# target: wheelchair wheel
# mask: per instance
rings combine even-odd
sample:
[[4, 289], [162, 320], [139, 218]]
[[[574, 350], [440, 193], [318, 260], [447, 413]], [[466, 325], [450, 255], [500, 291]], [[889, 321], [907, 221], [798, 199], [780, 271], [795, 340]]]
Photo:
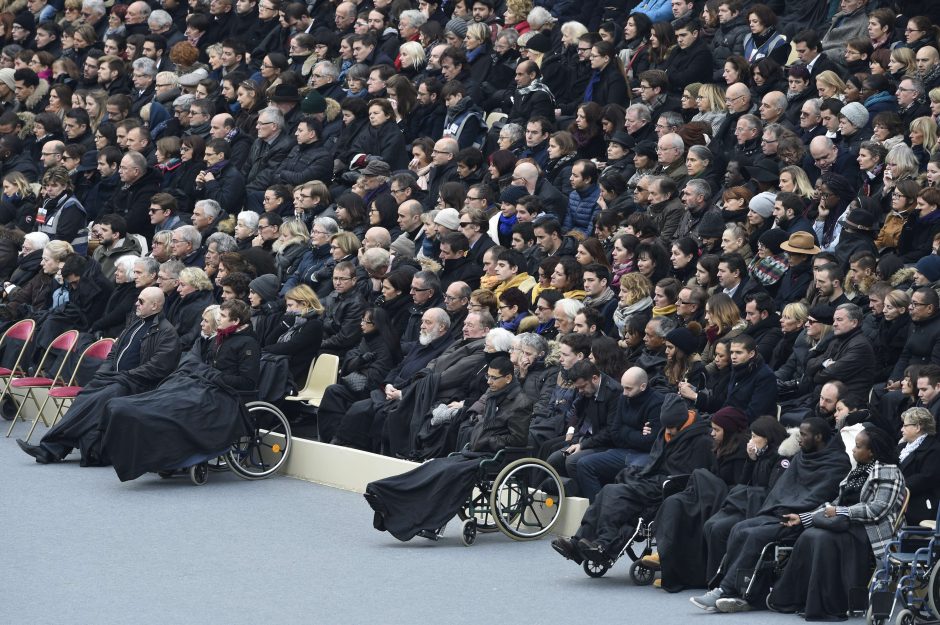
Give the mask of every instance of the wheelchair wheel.
[[208, 463], [203, 462], [192, 466], [189, 469], [189, 475], [192, 482], [198, 486], [205, 485], [208, 479], [209, 467]]
[[599, 578], [605, 575], [610, 568], [610, 563], [605, 561], [597, 561], [587, 557], [582, 564], [583, 571], [591, 578]]
[[227, 454], [227, 465], [240, 477], [251, 480], [263, 479], [277, 472], [287, 460], [291, 447], [291, 432], [289, 423], [285, 415], [274, 406], [265, 402], [257, 401], [246, 404], [253, 430], [235, 442]]
[[4, 420], [9, 421], [13, 420], [19, 408], [19, 404], [12, 396], [8, 394], [4, 398], [0, 407], [0, 415]]
[[537, 488], [547, 480], [553, 481], [558, 493], [564, 493], [561, 480], [556, 471], [547, 463], [539, 459], [523, 458], [510, 463], [500, 471], [493, 483], [490, 495], [491, 513], [500, 531], [516, 540], [529, 540], [538, 538], [548, 533], [562, 512], [563, 496], [548, 495]]
[[902, 609], [898, 614], [895, 620], [895, 625], [915, 625], [916, 621], [915, 615], [911, 610], [907, 609]]
[[467, 547], [471, 546], [475, 542], [477, 531], [477, 524], [475, 518], [470, 518], [462, 521], [459, 537], [461, 544]]
[[476, 522], [476, 531], [479, 533], [489, 533], [498, 531], [499, 528], [494, 519], [491, 512], [488, 491], [475, 487], [470, 497], [462, 508], [458, 510], [457, 515], [462, 522], [473, 518]]
[[652, 569], [642, 564], [641, 560], [636, 560], [630, 565], [629, 573], [631, 580], [636, 586], [647, 586], [653, 583], [655, 576], [655, 571]]

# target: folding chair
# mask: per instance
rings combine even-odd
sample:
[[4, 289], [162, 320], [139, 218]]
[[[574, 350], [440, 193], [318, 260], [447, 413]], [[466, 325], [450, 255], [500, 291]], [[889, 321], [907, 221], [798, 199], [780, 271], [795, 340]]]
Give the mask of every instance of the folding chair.
[[103, 361], [107, 359], [115, 343], [115, 339], [105, 338], [90, 344], [81, 354], [70, 379], [66, 386], [52, 386], [49, 390], [48, 394], [34, 420], [25, 440], [28, 443], [43, 412], [47, 403], [51, 400], [56, 407], [56, 413], [48, 425], [51, 429], [60, 418], [67, 401], [73, 400], [83, 388], [74, 384], [85, 358], [95, 359]]
[[25, 370], [21, 369], [20, 365], [34, 334], [36, 322], [31, 319], [26, 319], [16, 323], [7, 330], [0, 339], [0, 354], [7, 340], [19, 340], [24, 342], [18, 353], [14, 364], [12, 368], [0, 367], [0, 378], [3, 382], [3, 389], [0, 393], [0, 406], [2, 406], [3, 402], [10, 387], [10, 382], [14, 377], [25, 375]]
[[339, 366], [339, 357], [332, 354], [321, 354], [311, 365], [304, 388], [299, 391], [297, 395], [284, 398], [291, 401], [306, 401], [310, 406], [319, 407], [327, 386], [336, 383]]
[[41, 408], [33, 391], [40, 388], [51, 388], [55, 386], [65, 386], [65, 381], [61, 377], [68, 355], [72, 352], [79, 337], [79, 330], [69, 330], [56, 337], [46, 350], [36, 370], [37, 374], [43, 373], [45, 363], [54, 349], [63, 352], [60, 364], [52, 377], [18, 377], [9, 382], [12, 388], [26, 389], [26, 394], [19, 406], [5, 437], [10, 437], [23, 409], [27, 400], [31, 400], [39, 412], [36, 419], [41, 418], [48, 427], [48, 423], [41, 412]]

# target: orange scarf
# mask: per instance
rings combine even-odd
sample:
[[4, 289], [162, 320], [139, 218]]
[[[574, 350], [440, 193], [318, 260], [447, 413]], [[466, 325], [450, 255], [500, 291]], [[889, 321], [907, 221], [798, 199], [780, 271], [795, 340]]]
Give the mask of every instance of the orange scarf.
[[[679, 432], [685, 429], [695, 422], [696, 417], [696, 413], [690, 409], [688, 412], [688, 417], [685, 423], [679, 428]], [[664, 432], [664, 437], [667, 444], [672, 440], [673, 436], [668, 433], [669, 432]]]

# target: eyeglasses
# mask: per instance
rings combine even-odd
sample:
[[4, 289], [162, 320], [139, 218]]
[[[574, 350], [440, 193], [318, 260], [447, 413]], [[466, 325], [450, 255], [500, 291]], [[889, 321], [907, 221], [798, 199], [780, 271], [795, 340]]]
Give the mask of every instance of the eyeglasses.
[[352, 277], [348, 277], [338, 276], [334, 275], [332, 278], [334, 282], [344, 282], [353, 280], [353, 278]]
[[416, 293], [425, 292], [432, 290], [431, 288], [423, 288], [411, 287], [410, 291], [409, 292], [413, 293], [418, 292]]
[[508, 377], [509, 374], [499, 375], [496, 376], [488, 374], [487, 373], [486, 378], [489, 381], [496, 381], [503, 378]]
[[459, 227], [463, 228], [472, 225], [472, 222], [459, 222]]
[[913, 300], [909, 303], [911, 307], [925, 307], [930, 305], [926, 303], [914, 301]]

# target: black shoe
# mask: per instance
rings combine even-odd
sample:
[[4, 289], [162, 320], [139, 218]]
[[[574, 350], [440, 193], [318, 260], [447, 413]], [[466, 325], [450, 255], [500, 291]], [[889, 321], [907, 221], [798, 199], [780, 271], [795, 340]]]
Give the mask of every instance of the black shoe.
[[53, 455], [39, 445], [32, 445], [27, 443], [21, 439], [16, 439], [16, 442], [23, 451], [35, 458], [36, 462], [42, 464], [48, 464], [57, 462], [60, 460], [54, 457]]
[[577, 546], [577, 544], [574, 539], [556, 538], [551, 543], [553, 549], [567, 559], [574, 561], [578, 565], [582, 564], [584, 559]]
[[582, 537], [578, 542], [576, 546], [580, 553], [586, 557], [591, 556], [592, 559], [596, 561], [607, 557], [606, 552], [603, 546], [596, 542]]

